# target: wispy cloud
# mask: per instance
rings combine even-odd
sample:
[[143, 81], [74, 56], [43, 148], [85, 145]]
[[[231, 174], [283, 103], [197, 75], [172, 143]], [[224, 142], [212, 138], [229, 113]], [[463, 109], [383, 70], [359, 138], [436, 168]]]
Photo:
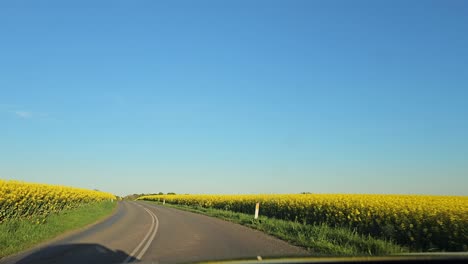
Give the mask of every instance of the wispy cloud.
[[16, 116], [19, 116], [17, 117], [28, 119], [26, 118], [31, 118], [33, 117], [33, 113], [28, 111], [15, 111]]
[[46, 119], [50, 119], [52, 117], [47, 113], [35, 111], [36, 110], [32, 111], [27, 108], [20, 105], [15, 104], [11, 104], [1, 103], [0, 101], [0, 114], [4, 113], [7, 114], [15, 116], [18, 118], [23, 119], [38, 119], [42, 120]]

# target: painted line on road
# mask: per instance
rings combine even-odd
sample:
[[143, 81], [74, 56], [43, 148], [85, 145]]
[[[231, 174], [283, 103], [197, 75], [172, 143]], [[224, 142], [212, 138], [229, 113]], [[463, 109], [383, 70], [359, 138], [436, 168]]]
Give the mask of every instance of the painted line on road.
[[[159, 220], [156, 215], [147, 209], [140, 205], [135, 203], [137, 205], [143, 208], [150, 216], [152, 220], [151, 226], [147, 233], [140, 243], [138, 245], [132, 252], [123, 262], [123, 264], [129, 263], [142, 257], [148, 248], [155, 236], [157, 232], [159, 225]], [[140, 252], [136, 258], [135, 256], [136, 254], [143, 245], [145, 245], [144, 247]], [[147, 238], [150, 237], [150, 239]]]
[[123, 264], [125, 264], [131, 262], [132, 258], [134, 258], [139, 249], [141, 248], [144, 243], [150, 235], [152, 230], [154, 226], [155, 221], [153, 216], [150, 213], [150, 215], [152, 222], [149, 230], [145, 236], [142, 240], [126, 259], [123, 262]]
[[137, 257], [137, 259], [141, 259], [154, 239], [158, 230], [159, 226], [159, 220], [155, 214], [149, 210], [145, 208], [144, 208], [147, 212], [153, 215], [155, 220], [156, 220], [156, 224], [152, 234], [150, 238], [147, 242], [145, 246], [140, 252], [140, 253]]

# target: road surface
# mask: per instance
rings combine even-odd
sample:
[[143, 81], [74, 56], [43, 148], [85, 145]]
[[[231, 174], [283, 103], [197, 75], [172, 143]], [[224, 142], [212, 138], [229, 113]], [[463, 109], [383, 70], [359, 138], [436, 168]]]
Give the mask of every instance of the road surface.
[[80, 263], [182, 263], [213, 260], [242, 259], [253, 259], [277, 256], [303, 256], [309, 254], [304, 249], [292, 246], [285, 242], [246, 227], [210, 217], [144, 202], [134, 202], [125, 201], [120, 202], [116, 213], [106, 220], [83, 231], [65, 237], [50, 243], [22, 253], [0, 260], [0, 264], [9, 263], [27, 264], [32, 263], [65, 263], [69, 264]]

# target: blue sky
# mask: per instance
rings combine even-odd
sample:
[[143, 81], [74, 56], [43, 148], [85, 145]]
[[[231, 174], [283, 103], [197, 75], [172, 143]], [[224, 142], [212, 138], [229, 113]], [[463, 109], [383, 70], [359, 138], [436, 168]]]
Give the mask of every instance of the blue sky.
[[152, 192], [205, 193], [295, 193], [304, 191], [324, 193], [410, 193], [468, 195], [468, 15], [467, 1], [137, 1], [82, 1], [78, 3], [14, 1], [0, 5], [0, 178], [95, 188], [120, 194]]

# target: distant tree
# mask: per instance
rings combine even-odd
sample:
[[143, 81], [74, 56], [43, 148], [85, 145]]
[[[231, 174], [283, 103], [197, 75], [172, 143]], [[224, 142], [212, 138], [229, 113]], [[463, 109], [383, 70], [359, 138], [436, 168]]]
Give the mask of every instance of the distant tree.
[[124, 197], [123, 198], [123, 199], [128, 200], [134, 200], [143, 195], [139, 194], [131, 194], [129, 195], [128, 195]]
[[159, 192], [158, 195], [164, 195], [164, 193], [163, 192]]
[[172, 192], [168, 192], [167, 195], [176, 195], [176, 193]]

